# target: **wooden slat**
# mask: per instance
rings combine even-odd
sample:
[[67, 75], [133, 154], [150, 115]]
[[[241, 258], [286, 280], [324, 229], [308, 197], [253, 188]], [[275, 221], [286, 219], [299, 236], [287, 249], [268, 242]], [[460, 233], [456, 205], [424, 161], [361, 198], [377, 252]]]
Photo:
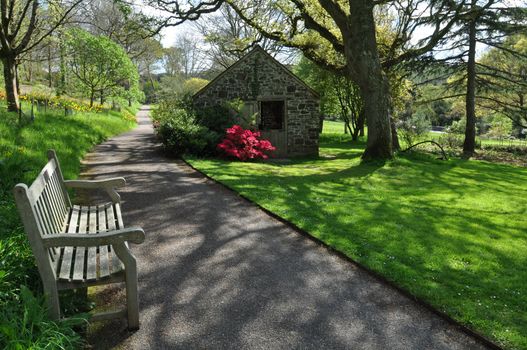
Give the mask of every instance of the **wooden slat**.
[[[117, 223], [115, 211], [115, 207], [113, 204], [109, 204], [107, 208], [108, 231], [116, 230], [117, 226]], [[108, 247], [109, 251], [109, 255], [111, 262], [110, 261], [112, 272], [113, 273], [115, 273], [123, 269], [122, 268], [121, 262], [113, 250], [111, 246]]]
[[[95, 280], [97, 277], [97, 271], [96, 267], [97, 263], [97, 247], [89, 247], [87, 253], [87, 265], [86, 280]], [[97, 233], [97, 206], [89, 206], [89, 214], [88, 227], [89, 225], [88, 233], [93, 234]]]
[[[59, 278], [64, 279], [70, 279], [71, 264], [73, 256], [73, 247], [65, 247], [62, 257], [62, 261], [59, 276]], [[79, 215], [79, 209], [76, 205], [72, 209], [71, 215], [67, 229], [67, 233], [76, 233], [78, 228], [77, 226], [80, 218]]]
[[120, 205], [121, 204], [118, 203], [114, 204], [116, 220], [117, 220], [117, 229], [123, 229], [124, 227], [121, 211]]
[[[85, 258], [86, 247], [76, 247], [73, 277], [74, 280], [84, 280]], [[88, 232], [88, 219], [89, 211], [87, 206], [81, 206], [78, 233], [81, 234]]]
[[42, 193], [41, 197], [45, 206], [45, 210], [49, 218], [51, 225], [51, 233], [59, 233], [60, 229], [61, 219], [59, 218], [59, 214], [50, 196], [50, 189], [48, 186]]
[[68, 212], [68, 206], [63, 195], [58, 177], [58, 173], [56, 172], [55, 172], [52, 177], [50, 181], [51, 187], [52, 185], [53, 190], [52, 192], [54, 196], [58, 206], [58, 208], [60, 212], [63, 216], [67, 214]]
[[[35, 213], [37, 214], [35, 219], [38, 229], [39, 230], [41, 234], [47, 235], [49, 231], [48, 225], [46, 221], [45, 217], [42, 213], [42, 208], [41, 201], [43, 200], [39, 200], [34, 206]], [[55, 269], [59, 258], [57, 255], [60, 250], [60, 249], [55, 248], [51, 248], [48, 250], [51, 258], [52, 263], [56, 264], [55, 265]]]
[[[109, 267], [108, 246], [99, 246], [99, 277], [101, 278], [109, 275]], [[98, 207], [98, 232], [107, 232], [107, 219], [106, 206], [102, 205]]]
[[[116, 217], [118, 226], [117, 229], [123, 229], [124, 227], [124, 225], [121, 212], [121, 208], [119, 203], [116, 203], [114, 204]], [[128, 242], [125, 242], [125, 244], [128, 248], [129, 247]]]
[[42, 224], [43, 231], [42, 233], [46, 235], [50, 234], [54, 231], [53, 230], [50, 218], [49, 217], [49, 213], [47, 213], [46, 206], [44, 200], [44, 198], [39, 198], [36, 203], [36, 207], [39, 218]]
[[35, 200], [39, 198], [42, 192], [45, 188], [47, 182], [49, 178], [54, 172], [56, 168], [56, 164], [54, 160], [50, 160], [42, 170], [29, 188], [29, 192], [30, 196]]

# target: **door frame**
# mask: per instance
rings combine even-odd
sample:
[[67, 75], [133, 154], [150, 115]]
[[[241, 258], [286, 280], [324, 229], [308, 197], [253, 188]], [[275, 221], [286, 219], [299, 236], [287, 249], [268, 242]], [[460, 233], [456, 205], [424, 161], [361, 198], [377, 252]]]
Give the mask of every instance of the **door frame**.
[[257, 120], [257, 126], [261, 125], [260, 124], [261, 119], [261, 103], [267, 101], [284, 101], [284, 109], [283, 114], [284, 112], [283, 128], [279, 130], [278, 129], [274, 130], [258, 130], [261, 132], [283, 132], [285, 137], [285, 143], [284, 147], [285, 147], [283, 154], [286, 155], [288, 154], [288, 139], [289, 141], [288, 133], [288, 99], [284, 96], [268, 95], [270, 96], [262, 95], [263, 96], [258, 96], [256, 100], [257, 104], [258, 111]]

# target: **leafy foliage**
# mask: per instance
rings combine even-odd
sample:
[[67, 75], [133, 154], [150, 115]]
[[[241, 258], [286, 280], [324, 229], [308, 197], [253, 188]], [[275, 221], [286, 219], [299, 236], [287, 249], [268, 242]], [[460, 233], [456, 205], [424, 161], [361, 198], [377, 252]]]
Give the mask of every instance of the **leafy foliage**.
[[157, 108], [153, 111], [152, 116], [156, 125], [156, 133], [160, 137], [166, 151], [177, 156], [187, 153], [198, 155], [205, 155], [215, 153], [215, 147], [219, 139], [219, 134], [198, 122], [198, 119], [192, 110], [183, 106], [181, 101], [162, 101]]
[[67, 44], [71, 51], [71, 57], [69, 61], [69, 66], [77, 81], [80, 84], [87, 90], [92, 106], [97, 93], [102, 94], [111, 90], [111, 95], [130, 97], [138, 93], [138, 84], [139, 78], [136, 66], [132, 62], [127, 55], [123, 48], [108, 38], [103, 36], [95, 36], [81, 29], [75, 29], [70, 32], [70, 37]]
[[417, 141], [425, 135], [427, 135], [431, 128], [431, 123], [427, 116], [419, 113], [412, 114], [406, 115], [400, 118], [397, 124], [398, 129], [399, 133], [403, 139], [407, 147], [414, 145], [416, 141]]
[[74, 327], [85, 325], [87, 321], [85, 316], [70, 317], [66, 320], [57, 322], [50, 321], [47, 317], [44, 296], [40, 296], [36, 297], [25, 285], [20, 288], [19, 300], [15, 303], [9, 303], [3, 306], [0, 310], [0, 317], [3, 321], [0, 325], [0, 344], [2, 348], [7, 350], [30, 349], [43, 349], [47, 348], [62, 349], [73, 349], [82, 347], [84, 341], [80, 334], [74, 331]]

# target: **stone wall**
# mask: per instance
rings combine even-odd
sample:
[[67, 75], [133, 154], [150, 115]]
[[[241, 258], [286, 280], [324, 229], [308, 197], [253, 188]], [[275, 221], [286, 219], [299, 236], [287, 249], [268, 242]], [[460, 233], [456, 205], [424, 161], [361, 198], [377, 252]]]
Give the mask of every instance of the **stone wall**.
[[291, 74], [287, 72], [283, 66], [260, 48], [256, 48], [212, 82], [205, 88], [194, 96], [194, 103], [196, 107], [211, 107], [223, 104], [227, 101], [238, 99], [248, 102], [267, 100], [285, 100], [285, 131], [287, 135], [287, 153], [282, 155], [294, 156], [299, 155], [318, 155], [318, 145], [320, 121], [319, 99], [311, 90]]

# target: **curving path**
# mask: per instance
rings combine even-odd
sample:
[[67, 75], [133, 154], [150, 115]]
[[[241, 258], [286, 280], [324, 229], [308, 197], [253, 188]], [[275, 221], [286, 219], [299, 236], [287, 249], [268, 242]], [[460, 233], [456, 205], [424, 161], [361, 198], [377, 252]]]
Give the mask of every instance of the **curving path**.
[[[112, 139], [96, 147], [86, 159], [86, 177], [124, 176], [128, 183], [122, 192], [125, 225], [141, 225], [147, 233], [146, 243], [132, 248], [138, 259], [141, 329], [134, 333], [127, 332], [124, 320], [92, 325], [88, 335], [89, 340], [95, 349], [115, 347], [126, 349], [293, 349], [481, 349], [485, 348], [439, 317], [347, 262], [307, 239], [221, 186], [212, 182], [179, 161], [166, 158], [159, 150], [148, 115], [149, 109], [145, 107], [138, 113], [139, 125], [135, 130]], [[123, 295], [113, 289], [104, 289], [98, 296], [114, 301], [124, 300]]]

